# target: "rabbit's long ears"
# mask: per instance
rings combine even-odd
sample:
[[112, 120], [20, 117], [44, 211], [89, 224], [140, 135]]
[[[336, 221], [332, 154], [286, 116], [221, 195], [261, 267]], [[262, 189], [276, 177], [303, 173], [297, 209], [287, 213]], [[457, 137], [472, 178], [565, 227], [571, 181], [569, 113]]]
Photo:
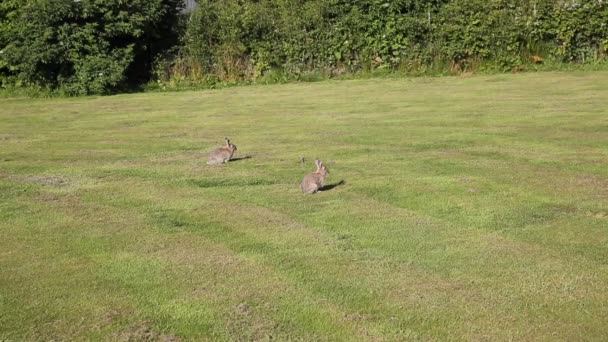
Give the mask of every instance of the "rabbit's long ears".
[[226, 146], [230, 147], [231, 145], [230, 140], [227, 136], [225, 139], [226, 143]]
[[319, 160], [315, 160], [316, 168], [318, 169], [315, 171], [319, 171], [320, 170], [322, 166], [322, 162]]

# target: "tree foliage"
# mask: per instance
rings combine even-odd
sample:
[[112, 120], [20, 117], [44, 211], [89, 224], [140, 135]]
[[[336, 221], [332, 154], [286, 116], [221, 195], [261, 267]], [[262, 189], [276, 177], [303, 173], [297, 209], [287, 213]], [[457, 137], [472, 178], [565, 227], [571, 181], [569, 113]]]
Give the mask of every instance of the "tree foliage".
[[[69, 94], [107, 93], [147, 82], [152, 74], [159, 79], [189, 79], [252, 80], [276, 69], [290, 76], [299, 77], [311, 71], [332, 75], [374, 69], [398, 69], [407, 71], [446, 70], [458, 72], [484, 67], [504, 71], [528, 62], [533, 54], [558, 63], [598, 63], [606, 60], [608, 49], [608, 1], [602, 0], [198, 0], [199, 7], [183, 21], [178, 20], [183, 0], [1, 0], [0, 5], [0, 84], [32, 85], [60, 90]], [[169, 49], [178, 43], [179, 49]]]
[[154, 55], [169, 47], [177, 40], [177, 20], [181, 6], [182, 0], [32, 0], [12, 1], [3, 4], [2, 29], [0, 38], [1, 60], [5, 67], [4, 76], [12, 76], [11, 80], [21, 84], [60, 89], [69, 94], [107, 93], [146, 80]]
[[608, 1], [594, 0], [264, 0], [257, 1], [237, 0], [200, 0], [201, 6], [189, 22], [182, 49], [183, 54], [194, 57], [208, 73], [222, 76], [235, 69], [234, 77], [254, 77], [271, 68], [279, 68], [295, 74], [308, 70], [357, 70], [369, 68], [416, 68], [446, 65], [462, 70], [490, 61], [497, 69], [506, 70], [526, 62], [532, 54], [540, 54], [557, 62], [596, 62], [604, 60], [608, 49]]

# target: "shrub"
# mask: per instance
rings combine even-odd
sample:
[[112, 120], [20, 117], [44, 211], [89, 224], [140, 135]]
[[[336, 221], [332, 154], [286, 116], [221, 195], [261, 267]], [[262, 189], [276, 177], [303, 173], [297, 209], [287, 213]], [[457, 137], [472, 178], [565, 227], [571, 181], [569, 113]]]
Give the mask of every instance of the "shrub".
[[4, 66], [5, 81], [11, 75], [15, 83], [57, 89], [68, 94], [79, 94], [107, 93], [135, 85], [148, 79], [153, 56], [171, 46], [177, 40], [177, 20], [182, 2], [178, 0], [134, 0], [130, 1], [112, 0], [95, 1], [89, 0], [32, 0], [20, 2], [19, 6], [10, 7], [3, 19], [9, 23], [1, 33], [0, 48], [3, 52], [0, 67]]
[[608, 46], [608, 1], [588, 0], [392, 0], [264, 0], [256, 1], [236, 0], [204, 1], [188, 23], [181, 54], [191, 56], [209, 73], [216, 75], [221, 79], [255, 79], [274, 67], [295, 78], [312, 71], [332, 76], [348, 72], [376, 69], [400, 70], [411, 73], [442, 68], [452, 72], [464, 72], [487, 66], [500, 71], [521, 70], [520, 65], [529, 61], [530, 55], [537, 54], [567, 62], [599, 61], [605, 58]]

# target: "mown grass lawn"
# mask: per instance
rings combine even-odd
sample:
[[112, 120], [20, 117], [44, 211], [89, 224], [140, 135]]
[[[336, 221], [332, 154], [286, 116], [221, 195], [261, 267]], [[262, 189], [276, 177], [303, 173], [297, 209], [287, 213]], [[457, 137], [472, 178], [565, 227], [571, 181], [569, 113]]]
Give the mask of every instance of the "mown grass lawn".
[[[456, 78], [419, 78], [407, 80], [364, 80], [235, 88], [215, 91], [143, 94], [69, 99], [0, 99], [0, 340], [304, 340], [308, 341], [401, 340], [606, 340], [608, 333], [608, 72], [589, 73], [550, 73]], [[297, 183], [314, 168], [315, 157], [327, 163], [333, 189], [314, 195], [302, 195]], [[226, 135], [238, 146], [237, 161], [217, 167], [206, 165], [206, 152], [222, 144]]]

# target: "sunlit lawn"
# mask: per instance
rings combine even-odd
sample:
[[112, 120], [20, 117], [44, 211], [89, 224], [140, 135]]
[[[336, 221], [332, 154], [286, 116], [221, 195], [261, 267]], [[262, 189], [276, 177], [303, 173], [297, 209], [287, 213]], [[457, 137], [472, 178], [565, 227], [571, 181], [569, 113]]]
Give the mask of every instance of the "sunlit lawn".
[[[0, 99], [0, 340], [305, 340], [309, 341], [398, 340], [606, 340], [608, 333], [608, 72], [589, 73], [547, 73], [459, 78], [419, 78], [404, 80], [368, 80], [246, 87], [212, 91], [145, 94], [68, 99]], [[314, 170], [314, 158], [322, 159], [330, 170], [329, 191], [304, 196], [297, 185], [305, 174]], [[206, 153], [221, 144], [227, 135], [238, 147], [235, 161], [216, 167], [206, 165]]]

